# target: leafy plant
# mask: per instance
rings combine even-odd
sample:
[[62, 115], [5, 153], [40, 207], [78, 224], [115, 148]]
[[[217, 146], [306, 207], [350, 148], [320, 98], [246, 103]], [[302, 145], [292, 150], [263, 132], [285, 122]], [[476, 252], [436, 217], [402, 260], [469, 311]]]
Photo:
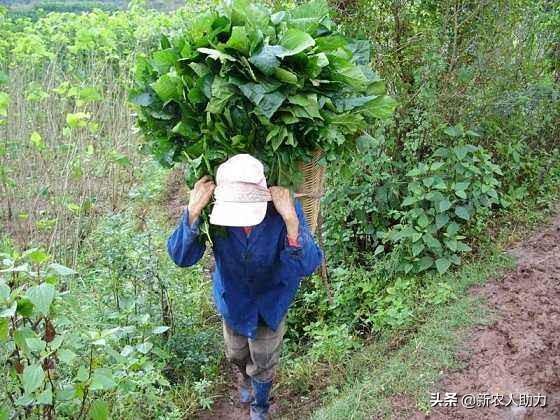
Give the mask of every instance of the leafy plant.
[[190, 23], [188, 30], [170, 39], [163, 37], [160, 49], [137, 60], [134, 86], [129, 97], [138, 109], [138, 124], [145, 136], [145, 147], [162, 165], [171, 166], [176, 162], [188, 162], [191, 181], [204, 173], [213, 173], [217, 165], [231, 155], [244, 152], [253, 154], [267, 165], [269, 183], [295, 186], [301, 180], [297, 166], [298, 162], [308, 160], [318, 148], [325, 153], [327, 160], [335, 160], [344, 152], [355, 149], [355, 140], [367, 126], [391, 115], [396, 102], [385, 94], [385, 84], [370, 67], [370, 44], [366, 41], [349, 39], [336, 32], [325, 0], [316, 0], [287, 11], [272, 12], [262, 5], [243, 0], [237, 0], [202, 13]]
[[384, 237], [385, 241], [394, 244], [402, 244], [407, 253], [400, 269], [405, 272], [421, 272], [430, 268], [435, 268], [441, 273], [447, 271], [452, 264], [458, 265], [460, 261], [459, 253], [470, 251], [471, 247], [464, 242], [465, 236], [461, 234], [461, 227], [478, 216], [485, 215], [485, 210], [500, 203], [497, 187], [501, 184], [495, 177], [501, 175], [501, 169], [492, 162], [489, 154], [481, 147], [468, 144], [461, 144], [450, 148], [442, 147], [436, 150], [427, 161], [419, 164], [407, 173], [407, 193], [401, 204], [399, 223], [392, 227]]

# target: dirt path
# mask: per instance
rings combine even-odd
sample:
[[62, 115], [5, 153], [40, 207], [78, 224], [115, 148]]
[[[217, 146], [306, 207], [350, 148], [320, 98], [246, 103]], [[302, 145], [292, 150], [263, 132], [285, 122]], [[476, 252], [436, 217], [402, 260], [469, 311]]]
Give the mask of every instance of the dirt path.
[[[239, 374], [233, 367], [229, 366], [228, 369], [228, 377], [232, 379], [217, 397], [215, 402], [210, 411], [201, 411], [198, 415], [197, 420], [247, 420], [249, 417], [249, 405], [243, 405], [238, 400], [238, 391], [234, 380], [240, 380]], [[274, 394], [271, 400], [270, 414], [272, 418], [277, 418], [279, 408], [274, 400]]]
[[[495, 321], [489, 325], [480, 327], [473, 331], [462, 356], [466, 363], [466, 368], [448, 375], [439, 383], [440, 399], [445, 400], [445, 393], [457, 393], [457, 407], [437, 407], [428, 417], [417, 412], [413, 419], [560, 419], [560, 214], [553, 219], [551, 225], [510, 251], [518, 262], [517, 268], [500, 279], [486, 283], [472, 291], [488, 300], [489, 305], [495, 312]], [[528, 398], [522, 395], [538, 396], [546, 395], [546, 407], [528, 407]], [[478, 407], [468, 409], [462, 406], [462, 399], [467, 393], [479, 398]], [[484, 394], [504, 396], [501, 404], [485, 402]], [[533, 398], [532, 405], [542, 404], [544, 399]], [[468, 405], [470, 397], [465, 397]]]

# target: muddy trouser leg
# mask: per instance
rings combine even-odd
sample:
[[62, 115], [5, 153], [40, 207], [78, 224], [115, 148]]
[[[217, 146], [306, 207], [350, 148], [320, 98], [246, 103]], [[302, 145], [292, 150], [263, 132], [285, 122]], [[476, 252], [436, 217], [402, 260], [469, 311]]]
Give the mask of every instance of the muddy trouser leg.
[[223, 331], [226, 357], [229, 361], [237, 366], [242, 375], [243, 379], [240, 389], [240, 399], [241, 403], [248, 403], [252, 401], [251, 380], [247, 372], [247, 367], [250, 362], [250, 354], [248, 338], [237, 333], [232, 329], [223, 320]]
[[256, 337], [248, 340], [249, 348], [251, 359], [247, 366], [247, 372], [252, 380], [254, 395], [254, 399], [251, 405], [251, 419], [266, 419], [269, 406], [269, 394], [280, 356], [283, 338], [285, 331], [285, 320], [283, 320], [276, 331], [263, 324], [258, 325]]

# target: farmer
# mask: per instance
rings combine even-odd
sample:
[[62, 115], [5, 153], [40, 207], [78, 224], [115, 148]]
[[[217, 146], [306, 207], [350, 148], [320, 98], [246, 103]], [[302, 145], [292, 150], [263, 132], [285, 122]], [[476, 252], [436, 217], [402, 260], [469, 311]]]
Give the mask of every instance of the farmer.
[[181, 267], [192, 266], [200, 260], [205, 250], [205, 243], [199, 236], [200, 215], [214, 193], [215, 201], [210, 217], [210, 224], [227, 226], [225, 235], [216, 234], [212, 238], [216, 267], [213, 276], [213, 293], [216, 306], [222, 317], [226, 357], [240, 368], [243, 379], [240, 389], [240, 399], [243, 404], [250, 404], [250, 419], [268, 419], [269, 395], [279, 358], [285, 327], [286, 313], [297, 291], [301, 278], [312, 274], [322, 261], [322, 252], [313, 240], [303, 215], [300, 202], [294, 203], [288, 189], [274, 186], [268, 190], [262, 163], [246, 153], [232, 157], [218, 168], [216, 176], [217, 185], [206, 175], [195, 184], [179, 225], [168, 240], [168, 252], [175, 263]]

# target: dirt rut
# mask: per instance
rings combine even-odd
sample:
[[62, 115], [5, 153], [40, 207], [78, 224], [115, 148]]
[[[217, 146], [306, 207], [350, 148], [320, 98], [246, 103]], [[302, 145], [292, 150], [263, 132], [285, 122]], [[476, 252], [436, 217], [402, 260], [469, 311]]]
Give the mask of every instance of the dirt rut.
[[[441, 400], [445, 400], [445, 393], [457, 393], [457, 407], [437, 407], [427, 416], [417, 413], [413, 419], [533, 419], [544, 420], [560, 419], [560, 215], [553, 219], [552, 224], [514, 248], [510, 252], [517, 260], [517, 267], [503, 277], [476, 288], [472, 292], [486, 298], [495, 315], [495, 320], [490, 325], [478, 327], [467, 342], [461, 356], [466, 362], [465, 369], [446, 375], [438, 386]], [[478, 402], [472, 401], [472, 397], [462, 397], [468, 394], [479, 398]], [[453, 404], [454, 397], [448, 395], [448, 403]], [[467, 409], [461, 402], [465, 398], [465, 405], [475, 406]], [[544, 401], [542, 396], [546, 396], [546, 406], [542, 407]]]

